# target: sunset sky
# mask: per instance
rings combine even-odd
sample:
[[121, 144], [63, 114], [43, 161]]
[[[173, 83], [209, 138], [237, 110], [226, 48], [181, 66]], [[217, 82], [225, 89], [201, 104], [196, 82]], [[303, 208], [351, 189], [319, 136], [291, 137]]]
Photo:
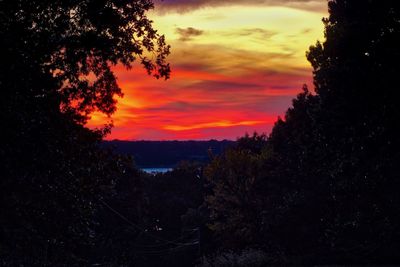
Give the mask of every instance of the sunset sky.
[[[147, 75], [143, 69], [137, 65], [129, 71], [117, 66], [114, 70], [124, 94], [123, 98], [118, 99], [118, 110], [112, 117], [114, 127], [111, 135], [106, 139], [137, 140], [183, 140], [232, 139], [254, 131], [269, 133], [278, 116], [282, 116], [291, 103], [291, 99], [299, 93], [304, 83], [312, 87], [311, 68], [305, 57], [305, 53], [312, 44], [323, 39], [323, 26], [321, 19], [327, 15], [327, 5], [325, 0], [253, 0], [249, 1], [233, 0], [166, 0], [156, 3], [156, 8], [148, 15], [154, 22], [154, 27], [166, 36], [167, 41], [172, 47], [169, 59], [172, 68], [171, 79], [166, 81], [156, 79]], [[108, 119], [95, 113], [90, 123], [91, 127], [103, 125]]]

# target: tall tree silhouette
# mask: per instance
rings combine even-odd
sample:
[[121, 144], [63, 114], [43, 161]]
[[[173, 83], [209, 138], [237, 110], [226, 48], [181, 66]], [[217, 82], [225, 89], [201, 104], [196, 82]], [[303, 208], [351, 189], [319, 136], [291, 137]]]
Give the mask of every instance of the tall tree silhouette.
[[129, 68], [137, 58], [150, 73], [158, 78], [168, 78], [170, 71], [166, 58], [169, 53], [169, 47], [162, 36], [153, 29], [151, 22], [146, 16], [146, 11], [154, 7], [152, 1], [112, 1], [84, 0], [46, 1], [6, 0], [0, 2], [0, 38], [1, 42], [0, 87], [2, 95], [0, 102], [0, 118], [2, 122], [2, 141], [0, 147], [0, 213], [0, 251], [1, 265], [55, 265], [87, 264], [88, 249], [93, 242], [93, 215], [99, 208], [99, 202], [107, 196], [118, 178], [128, 173], [131, 163], [125, 159], [99, 148], [98, 143], [109, 128], [93, 131], [83, 127], [90, 114], [96, 110], [110, 115], [115, 109], [114, 95], [123, 95], [111, 68], [114, 64], [121, 64]]
[[330, 18], [324, 20], [326, 31], [326, 41], [311, 48], [308, 57], [314, 68], [314, 80], [319, 99], [320, 111], [316, 114], [318, 147], [325, 150], [324, 155], [326, 184], [329, 184], [331, 210], [330, 219], [325, 231], [333, 250], [341, 253], [343, 259], [353, 259], [357, 261], [388, 263], [399, 260], [394, 252], [399, 240], [398, 224], [400, 203], [397, 193], [399, 187], [398, 170], [394, 163], [399, 161], [399, 133], [396, 125], [399, 120], [399, 110], [395, 96], [398, 86], [395, 78], [399, 68], [396, 63], [399, 59], [400, 13], [400, 6], [394, 1], [337, 1], [329, 1]]
[[[397, 163], [400, 157], [399, 131], [397, 125], [400, 120], [400, 110], [396, 96], [397, 84], [396, 75], [399, 71], [400, 7], [395, 1], [370, 0], [366, 1], [330, 0], [329, 4], [329, 17], [324, 19], [326, 40], [310, 48], [307, 57], [313, 66], [315, 93], [310, 93], [307, 88], [293, 101], [293, 107], [287, 111], [284, 119], [278, 120], [264, 148], [263, 172], [255, 179], [254, 186], [258, 192], [254, 194], [255, 202], [262, 203], [258, 210], [259, 218], [254, 217], [254, 225], [258, 225], [263, 245], [267, 251], [279, 252], [278, 262], [315, 264], [346, 263], [390, 264], [400, 262], [396, 249], [400, 243], [399, 218], [400, 201], [398, 193], [400, 187]], [[219, 162], [220, 184], [220, 188], [226, 183], [234, 169], [229, 167], [229, 161]], [[210, 209], [214, 210], [221, 200], [209, 203]], [[224, 221], [219, 221], [222, 229], [227, 226]], [[213, 196], [223, 196], [214, 189]], [[211, 173], [218, 176], [218, 170]]]
[[[314, 255], [314, 260], [348, 263], [390, 263], [398, 260], [394, 251], [399, 241], [397, 226], [398, 222], [399, 199], [396, 193], [399, 187], [398, 180], [398, 171], [395, 165], [399, 158], [398, 134], [396, 124], [399, 119], [399, 109], [396, 105], [395, 91], [398, 86], [395, 80], [395, 74], [399, 69], [395, 62], [399, 59], [398, 49], [400, 32], [399, 15], [399, 6], [393, 1], [352, 1], [338, 0], [329, 2], [329, 18], [324, 19], [326, 40], [311, 47], [307, 56], [314, 69], [315, 96], [309, 96], [304, 105], [294, 107], [288, 111], [285, 122], [279, 123], [272, 133], [270, 143], [276, 151], [283, 143], [287, 150], [280, 154], [293, 160], [281, 166], [281, 170], [294, 170], [287, 177], [296, 181], [294, 188], [299, 200], [294, 202], [290, 214], [298, 214], [294, 219], [291, 229], [296, 229], [292, 234], [296, 241], [286, 245], [290, 250], [303, 251], [304, 255]], [[302, 102], [303, 94], [296, 99], [297, 103]], [[296, 165], [302, 167], [293, 169]], [[283, 138], [277, 138], [283, 134]]]

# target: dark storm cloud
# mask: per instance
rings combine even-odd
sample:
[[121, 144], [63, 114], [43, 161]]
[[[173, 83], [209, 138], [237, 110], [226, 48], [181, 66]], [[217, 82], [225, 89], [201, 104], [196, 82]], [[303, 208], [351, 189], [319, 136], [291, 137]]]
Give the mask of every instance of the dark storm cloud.
[[327, 8], [327, 0], [155, 0], [156, 5], [156, 9], [160, 12], [167, 12], [171, 11], [176, 12], [188, 12], [192, 10], [204, 7], [215, 7], [219, 6], [240, 5], [250, 6], [251, 5], [258, 5], [281, 6], [292, 6], [301, 9], [317, 11], [325, 11]]
[[180, 36], [179, 40], [184, 41], [188, 41], [195, 37], [199, 36], [203, 34], [203, 31], [198, 29], [196, 29], [192, 27], [189, 27], [184, 29], [182, 28], [177, 28], [176, 31]]

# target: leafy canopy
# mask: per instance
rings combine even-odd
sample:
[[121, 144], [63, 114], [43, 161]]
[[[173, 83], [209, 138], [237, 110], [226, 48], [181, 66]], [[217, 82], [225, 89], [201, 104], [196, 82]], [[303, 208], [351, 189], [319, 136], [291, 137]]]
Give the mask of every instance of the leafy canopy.
[[[122, 93], [111, 67], [119, 63], [130, 69], [134, 61], [138, 59], [148, 72], [158, 78], [168, 79], [170, 74], [170, 68], [166, 60], [170, 48], [165, 42], [165, 38], [152, 28], [152, 21], [146, 16], [146, 12], [154, 7], [152, 0], [41, 0], [5, 0], [0, 2], [0, 34], [2, 46], [3, 67], [11, 69], [34, 69], [53, 81], [53, 87], [30, 92], [32, 96], [41, 97], [56, 96], [63, 112], [72, 114], [77, 122], [84, 123], [90, 113], [97, 110], [108, 115], [114, 113], [116, 102], [113, 97]], [[32, 91], [32, 87], [28, 86], [27, 91]]]

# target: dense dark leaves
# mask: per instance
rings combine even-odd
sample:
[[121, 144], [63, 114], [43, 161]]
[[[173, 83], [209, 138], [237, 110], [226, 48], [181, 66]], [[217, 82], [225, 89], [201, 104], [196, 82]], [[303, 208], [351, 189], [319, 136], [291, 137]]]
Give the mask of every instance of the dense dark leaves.
[[21, 64], [30, 66], [53, 81], [55, 85], [50, 88], [39, 88], [34, 91], [29, 86], [32, 96], [45, 97], [52, 95], [57, 96], [63, 111], [72, 113], [83, 122], [94, 109], [110, 115], [115, 109], [114, 95], [122, 95], [110, 66], [120, 63], [129, 68], [137, 58], [149, 72], [158, 78], [162, 77], [168, 79], [170, 71], [169, 66], [165, 61], [166, 57], [169, 53], [169, 46], [165, 44], [165, 39], [152, 28], [152, 23], [146, 16], [145, 12], [154, 7], [152, 1], [24, 1], [20, 1], [1, 1], [0, 6], [1, 14], [2, 64], [11, 71], [19, 68], [14, 64]]
[[256, 190], [256, 178], [260, 176], [261, 172], [262, 160], [265, 156], [260, 153], [260, 149], [265, 146], [265, 136], [261, 136], [254, 134], [252, 137], [246, 136], [238, 140], [237, 148], [229, 149], [221, 156], [214, 158], [213, 162], [206, 167], [205, 174], [207, 178], [208, 186], [212, 189], [212, 194], [206, 197], [205, 201], [210, 210], [210, 218], [209, 227], [216, 235], [217, 242], [230, 248], [240, 248], [255, 243], [257, 239], [258, 228], [259, 226], [254, 219], [258, 216], [257, 204], [257, 198], [254, 198]]
[[[379, 264], [399, 263], [400, 259], [395, 251], [400, 242], [399, 219], [400, 204], [398, 194], [400, 185], [398, 165], [400, 154], [398, 123], [400, 119], [400, 110], [396, 94], [399, 87], [396, 78], [399, 71], [400, 8], [396, 1], [356, 1], [336, 0], [329, 2], [329, 18], [324, 19], [326, 40], [310, 48], [307, 57], [314, 69], [315, 94], [308, 92], [307, 87], [293, 102], [293, 107], [288, 110], [284, 119], [279, 119], [263, 148], [256, 154], [240, 159], [243, 152], [240, 148], [226, 154], [226, 158], [218, 158], [211, 166], [209, 176], [215, 184], [208, 206], [215, 214], [211, 220], [216, 234], [243, 229], [243, 220], [233, 221], [233, 218], [242, 218], [251, 225], [245, 229], [257, 228], [259, 233], [249, 235], [253, 245], [263, 246], [279, 263], [326, 264]], [[234, 176], [254, 184], [250, 206], [255, 212], [243, 208], [249, 201], [239, 200], [235, 206], [231, 205], [235, 191], [244, 191], [243, 182], [230, 183]], [[249, 240], [249, 236], [237, 236], [234, 240], [225, 238], [225, 247], [230, 248], [236, 244]], [[263, 155], [250, 167], [249, 160], [258, 155]], [[234, 187], [228, 190], [229, 184]], [[249, 170], [242, 172], [240, 168]]]
[[31, 266], [88, 265], [90, 261], [91, 247], [97, 239], [95, 215], [102, 209], [101, 200], [112, 198], [114, 186], [125, 173], [132, 172], [132, 162], [107, 150], [100, 149], [99, 142], [109, 129], [93, 131], [83, 126], [91, 112], [96, 110], [109, 115], [115, 110], [115, 95], [123, 95], [111, 68], [118, 63], [130, 68], [136, 59], [141, 62], [148, 71], [158, 78], [169, 78], [169, 65], [164, 61], [170, 50], [163, 38], [152, 27], [151, 22], [146, 16], [146, 12], [153, 7], [152, 1], [46, 1], [2, 0], [0, 4], [0, 93], [0, 119], [2, 123], [0, 153], [0, 265], [15, 266]]

